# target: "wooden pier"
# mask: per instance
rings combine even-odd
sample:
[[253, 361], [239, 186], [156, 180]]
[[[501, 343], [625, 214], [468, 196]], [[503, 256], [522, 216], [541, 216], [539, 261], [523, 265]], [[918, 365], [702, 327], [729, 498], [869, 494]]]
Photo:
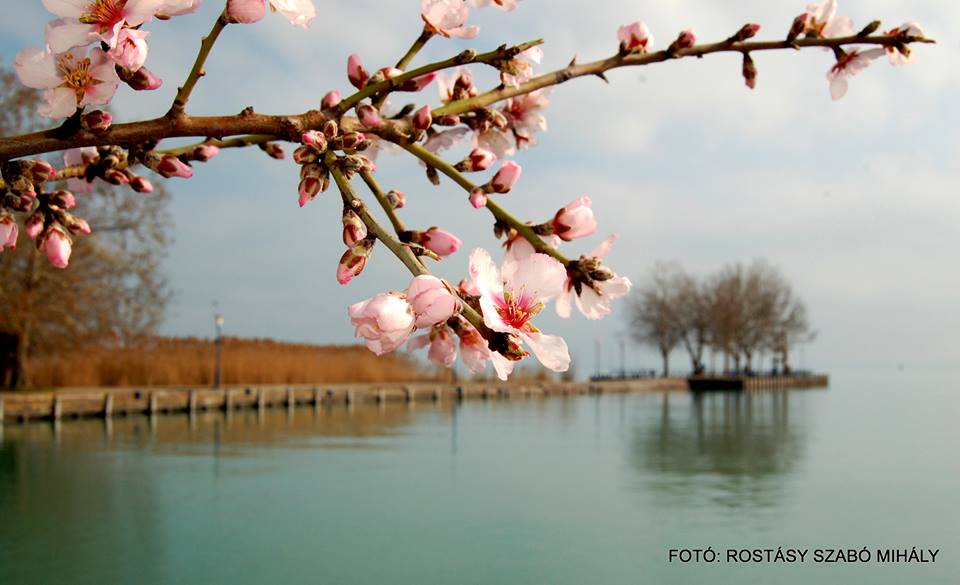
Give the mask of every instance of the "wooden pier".
[[422, 383], [408, 384], [347, 385], [233, 386], [220, 389], [196, 388], [79, 388], [42, 392], [0, 392], [0, 424], [38, 420], [59, 420], [84, 417], [107, 418], [138, 414], [156, 415], [187, 412], [192, 414], [201, 411], [231, 411], [240, 409], [293, 408], [300, 405], [327, 406], [339, 405], [350, 406], [361, 404], [381, 405], [391, 402], [440, 402], [466, 400], [488, 400], [671, 391], [687, 390], [687, 381], [678, 378], [607, 382], [527, 384], [519, 383], [469, 383], [454, 385]]
[[747, 391], [778, 390], [808, 388], [823, 388], [829, 386], [829, 379], [827, 375], [817, 374], [809, 375], [771, 376], [703, 376], [691, 377], [687, 379], [690, 390], [695, 392], [712, 391]]

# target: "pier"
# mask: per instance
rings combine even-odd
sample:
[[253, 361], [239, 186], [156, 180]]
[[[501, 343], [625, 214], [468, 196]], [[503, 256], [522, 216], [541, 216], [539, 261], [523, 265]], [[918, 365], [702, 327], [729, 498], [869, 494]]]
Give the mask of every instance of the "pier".
[[198, 388], [78, 388], [38, 391], [0, 392], [0, 424], [41, 420], [58, 420], [86, 417], [107, 418], [143, 414], [152, 416], [171, 413], [277, 408], [292, 408], [303, 405], [323, 406], [369, 404], [374, 405], [392, 402], [440, 402], [466, 400], [490, 400], [556, 397], [618, 393], [677, 391], [687, 391], [687, 382], [681, 378], [668, 378], [584, 383], [507, 383], [473, 382], [456, 385], [431, 383], [350, 385], [299, 385], [233, 386], [220, 389]]
[[813, 388], [823, 388], [829, 386], [829, 379], [827, 375], [821, 374], [808, 374], [804, 375], [770, 376], [694, 376], [687, 379], [690, 390], [695, 392], [706, 391], [750, 391]]

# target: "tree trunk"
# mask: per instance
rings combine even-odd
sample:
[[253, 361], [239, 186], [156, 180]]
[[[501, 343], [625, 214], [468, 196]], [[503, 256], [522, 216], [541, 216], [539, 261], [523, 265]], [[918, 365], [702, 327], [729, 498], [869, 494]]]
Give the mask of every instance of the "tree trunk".
[[661, 350], [661, 352], [663, 363], [663, 370], [662, 377], [666, 378], [669, 377], [669, 351], [665, 351]]
[[36, 265], [37, 253], [34, 249], [29, 255], [24, 278], [24, 286], [20, 302], [21, 318], [19, 325], [18, 338], [14, 371], [11, 382], [14, 388], [23, 388], [30, 384], [29, 367], [29, 353], [33, 321], [33, 294], [36, 284]]

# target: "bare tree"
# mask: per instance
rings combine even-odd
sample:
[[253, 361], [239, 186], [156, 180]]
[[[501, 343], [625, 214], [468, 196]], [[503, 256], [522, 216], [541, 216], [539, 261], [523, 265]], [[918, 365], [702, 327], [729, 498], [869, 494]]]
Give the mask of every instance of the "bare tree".
[[690, 359], [692, 371], [696, 374], [702, 372], [705, 368], [703, 361], [703, 354], [709, 340], [711, 309], [709, 291], [696, 278], [681, 270], [677, 275], [676, 287], [678, 314], [681, 339]]
[[661, 355], [663, 367], [662, 373], [663, 377], [669, 377], [669, 354], [678, 344], [682, 337], [682, 324], [680, 318], [679, 296], [677, 287], [679, 266], [675, 264], [657, 263], [651, 271], [650, 277], [638, 291], [632, 305], [632, 320], [631, 335], [638, 342], [656, 347]]
[[[83, 345], [128, 345], [140, 337], [151, 334], [161, 322], [169, 296], [167, 284], [160, 270], [160, 264], [169, 245], [171, 219], [167, 211], [169, 195], [159, 187], [150, 194], [141, 194], [125, 189], [94, 188], [90, 194], [76, 194], [78, 215], [96, 218], [91, 237], [76, 238], [69, 268], [62, 270], [51, 267], [25, 235], [21, 234], [16, 249], [0, 252], [0, 336], [13, 358], [0, 383], [15, 387], [29, 385], [29, 359], [31, 355], [55, 353]], [[8, 69], [0, 69], [0, 136], [29, 131], [39, 126], [35, 114], [40, 99], [37, 92], [23, 88]]]

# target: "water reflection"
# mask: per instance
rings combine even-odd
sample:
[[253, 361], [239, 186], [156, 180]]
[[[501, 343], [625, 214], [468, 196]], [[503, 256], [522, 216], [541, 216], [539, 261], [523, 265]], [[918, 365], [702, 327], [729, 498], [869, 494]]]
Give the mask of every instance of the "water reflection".
[[774, 506], [783, 496], [785, 477], [802, 460], [806, 438], [806, 425], [800, 413], [791, 411], [791, 395], [788, 391], [759, 394], [732, 392], [691, 395], [693, 396], [663, 394], [658, 416], [645, 416], [635, 428], [631, 448], [632, 463], [642, 474], [645, 489], [652, 490], [660, 503], [685, 507], [711, 503], [734, 509], [762, 509]]

